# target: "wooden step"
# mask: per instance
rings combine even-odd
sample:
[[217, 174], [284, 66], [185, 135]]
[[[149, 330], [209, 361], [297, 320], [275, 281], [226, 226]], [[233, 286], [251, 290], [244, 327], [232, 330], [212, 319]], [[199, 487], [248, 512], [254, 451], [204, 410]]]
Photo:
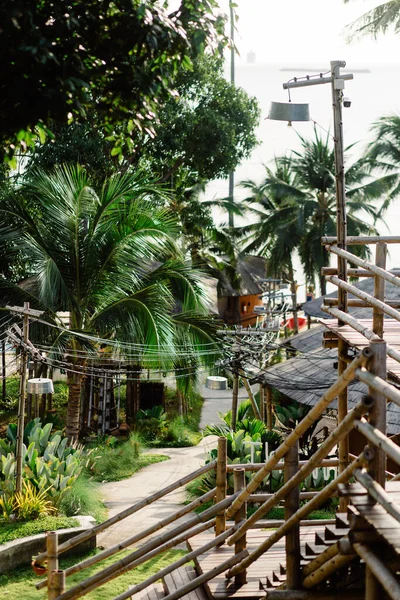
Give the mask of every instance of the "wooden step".
[[272, 574], [272, 580], [274, 583], [284, 583], [286, 580], [286, 576], [276, 572], [277, 571], [273, 571]]
[[345, 536], [348, 532], [348, 527], [339, 529], [337, 527], [333, 526], [326, 526], [325, 529], [324, 535], [325, 541], [330, 541], [332, 540], [336, 541], [341, 538]]
[[315, 544], [319, 546], [325, 546], [325, 547], [333, 544], [336, 543], [336, 540], [330, 540], [326, 539], [324, 534], [315, 533]]
[[[186, 566], [177, 569], [164, 577], [163, 579], [163, 583], [165, 594], [167, 595], [180, 589], [185, 585], [197, 577], [195, 570], [191, 566]], [[199, 587], [183, 596], [183, 600], [208, 600], [207, 594], [202, 586]]]
[[[164, 590], [162, 584], [156, 583], [143, 590], [137, 594], [131, 597], [136, 599], [134, 600], [162, 600], [165, 596]], [[136, 586], [130, 586], [129, 590], [130, 589]]]
[[348, 529], [350, 527], [349, 522], [349, 517], [348, 513], [336, 513], [335, 517], [336, 521], [336, 527], [339, 529], [347, 528]]

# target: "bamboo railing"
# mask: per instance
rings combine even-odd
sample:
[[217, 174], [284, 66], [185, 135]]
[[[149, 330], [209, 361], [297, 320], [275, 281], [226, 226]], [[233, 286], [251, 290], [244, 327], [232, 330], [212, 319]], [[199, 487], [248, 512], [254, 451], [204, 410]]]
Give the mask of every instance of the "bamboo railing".
[[[218, 439], [218, 459], [92, 529], [59, 546], [55, 535], [49, 535], [47, 551], [36, 558], [38, 563], [48, 560], [48, 578], [36, 587], [48, 587], [48, 598], [52, 600], [74, 600], [169, 549], [211, 528], [215, 528], [215, 538], [113, 599], [125, 600], [140, 592], [162, 577], [204, 553], [225, 544], [235, 547], [233, 556], [168, 596], [165, 600], [176, 600], [221, 573], [225, 573], [227, 579], [234, 578], [237, 587], [245, 584], [249, 566], [284, 537], [286, 541], [286, 589], [268, 591], [268, 598], [284, 600], [322, 599], [330, 595], [313, 591], [334, 572], [362, 558], [366, 565], [366, 596], [370, 600], [378, 600], [380, 586], [393, 598], [400, 598], [400, 587], [397, 579], [365, 543], [354, 542], [346, 535], [304, 566], [301, 565], [299, 530], [302, 525], [313, 523], [306, 517], [331, 497], [337, 496], [340, 484], [347, 483], [353, 478], [365, 488], [372, 501], [378, 503], [392, 517], [400, 523], [400, 507], [393, 503], [385, 490], [385, 478], [399, 479], [386, 471], [386, 456], [400, 466], [400, 448], [385, 435], [386, 399], [400, 405], [400, 391], [386, 380], [386, 354], [400, 363], [400, 351], [382, 342], [385, 314], [400, 322], [399, 301], [384, 302], [385, 281], [400, 286], [400, 270], [386, 271], [386, 243], [400, 243], [400, 238], [347, 238], [347, 244], [373, 243], [377, 247], [377, 258], [374, 264], [336, 246], [334, 238], [323, 238], [329, 251], [356, 266], [348, 269], [349, 276], [374, 277], [374, 296], [362, 292], [337, 276], [337, 269], [330, 267], [323, 269], [328, 280], [346, 293], [353, 293], [358, 299], [348, 301], [348, 306], [370, 306], [373, 311], [373, 324], [369, 329], [338, 307], [334, 300], [327, 302], [322, 309], [362, 334], [370, 343], [352, 360], [348, 359], [346, 342], [338, 343], [340, 368], [338, 378], [276, 450], [264, 463], [228, 464], [225, 438]], [[60, 572], [58, 568], [59, 555], [80, 542], [100, 532], [197, 477], [211, 471], [216, 473], [216, 487], [155, 525], [94, 556]], [[339, 424], [308, 461], [298, 461], [298, 440], [315, 421], [320, 418], [339, 395]], [[117, 553], [131, 545], [147, 539], [139, 548], [66, 591], [64, 579]], [[319, 492], [302, 492], [299, 488], [314, 469], [322, 466], [339, 468], [338, 475]], [[366, 384], [369, 391], [351, 411], [347, 410], [347, 387], [355, 378]], [[284, 470], [284, 485], [274, 493], [256, 493], [259, 486], [273, 470]], [[258, 547], [248, 552], [246, 535], [249, 528], [262, 527], [277, 527]], [[353, 430], [363, 433], [369, 444], [359, 456], [353, 457], [349, 454], [348, 435]], [[265, 514], [281, 502], [285, 508], [285, 521], [265, 521]], [[227, 496], [227, 475], [234, 473], [234, 494]], [[215, 503], [201, 514], [193, 513], [197, 508], [212, 499]], [[246, 503], [255, 503], [260, 506], [247, 518]], [[271, 413], [262, 405], [260, 413], [272, 425]], [[350, 595], [343, 591], [341, 598], [361, 598], [358, 592]], [[339, 447], [339, 458], [331, 459], [330, 454], [335, 447]], [[245, 471], [253, 473], [249, 483], [245, 484]], [[184, 515], [187, 519], [182, 525], [173, 523]], [[155, 538], [150, 537], [168, 526], [169, 528]], [[334, 342], [334, 333], [328, 341]]]

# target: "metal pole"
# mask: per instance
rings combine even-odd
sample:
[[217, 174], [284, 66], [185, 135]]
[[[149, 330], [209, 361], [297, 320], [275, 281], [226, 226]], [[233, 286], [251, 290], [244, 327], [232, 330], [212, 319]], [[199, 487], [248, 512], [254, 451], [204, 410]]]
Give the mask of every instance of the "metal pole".
[[27, 311], [29, 311], [29, 303], [25, 301], [24, 308], [23, 327], [23, 341], [25, 345], [22, 349], [21, 355], [22, 357], [19, 401], [18, 412], [17, 430], [16, 453], [16, 492], [22, 492], [23, 453], [23, 441], [24, 429], [25, 407], [26, 378], [27, 372], [27, 362], [28, 358], [26, 349], [26, 345], [28, 341], [29, 333], [29, 315]]

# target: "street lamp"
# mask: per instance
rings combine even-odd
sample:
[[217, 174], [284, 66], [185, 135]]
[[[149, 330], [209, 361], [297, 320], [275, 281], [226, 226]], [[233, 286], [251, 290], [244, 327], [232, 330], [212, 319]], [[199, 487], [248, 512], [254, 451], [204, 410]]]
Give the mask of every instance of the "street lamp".
[[[340, 69], [346, 66], [345, 61], [331, 61], [331, 70], [330, 77], [322, 74], [297, 78], [283, 84], [283, 88], [288, 90], [290, 99], [290, 89], [329, 83], [331, 83], [334, 130], [334, 147], [336, 194], [336, 211], [337, 215], [336, 226], [337, 238], [336, 243], [339, 248], [346, 249], [347, 224], [346, 213], [345, 182], [342, 110], [342, 102], [348, 106], [349, 102], [343, 99], [343, 92], [345, 85], [345, 80], [353, 80], [353, 74], [341, 74]], [[284, 117], [274, 117], [274, 107], [271, 107], [270, 117], [291, 122], [293, 120], [307, 120], [302, 118], [298, 119], [299, 105], [289, 102], [286, 106]], [[348, 435], [339, 441], [339, 471], [343, 471], [348, 463], [349, 456]], [[339, 376], [347, 369], [347, 344], [339, 338], [338, 345], [338, 374]], [[341, 422], [347, 414], [347, 387], [338, 396], [338, 421]], [[342, 281], [347, 281], [347, 266], [346, 259], [338, 256], [338, 276]], [[338, 292], [338, 307], [340, 311], [347, 312], [347, 292], [339, 287]], [[345, 510], [345, 504], [342, 498], [340, 510]], [[344, 324], [339, 320], [338, 325]]]

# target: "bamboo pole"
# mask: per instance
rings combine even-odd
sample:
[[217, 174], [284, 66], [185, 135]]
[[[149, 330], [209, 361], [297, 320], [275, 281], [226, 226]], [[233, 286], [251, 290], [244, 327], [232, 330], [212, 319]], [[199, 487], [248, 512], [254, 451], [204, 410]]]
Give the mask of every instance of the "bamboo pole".
[[[66, 570], [66, 577], [83, 570], [109, 557], [147, 537], [197, 508], [215, 496], [215, 488], [196, 500], [173, 514], [141, 532], [127, 538], [118, 544], [108, 548], [99, 553], [88, 558], [74, 565]], [[141, 551], [145, 546], [142, 546], [139, 551]]]
[[51, 531], [47, 533], [46, 540], [46, 548], [48, 557], [47, 562], [47, 576], [48, 596], [48, 600], [54, 600], [59, 595], [57, 587], [57, 583], [54, 577], [53, 578], [54, 572], [58, 571], [59, 567], [58, 560], [58, 533], [55, 531]]
[[343, 388], [354, 378], [355, 371], [360, 367], [365, 365], [370, 355], [369, 349], [365, 348], [348, 366], [342, 377], [338, 378], [335, 382], [323, 395], [317, 403], [302, 420], [290, 434], [287, 438], [277, 449], [274, 454], [255, 475], [248, 484], [245, 490], [233, 501], [232, 505], [227, 512], [228, 517], [232, 516], [257, 488], [269, 472], [275, 468], [275, 466], [286, 453], [292, 444], [301, 437], [304, 433], [323, 413], [329, 405]]
[[[369, 394], [374, 398], [374, 402], [368, 418], [370, 424], [384, 434], [386, 434], [386, 411], [387, 403], [385, 395], [369, 387]], [[386, 381], [387, 374], [386, 367], [386, 343], [383, 339], [379, 341], [375, 340], [370, 342], [370, 349], [373, 353], [372, 359], [368, 366], [370, 373], [377, 376]], [[376, 481], [384, 488], [386, 479], [386, 456], [384, 452], [378, 448], [374, 458], [370, 465], [371, 473]]]
[[240, 373], [243, 382], [250, 401], [252, 406], [253, 412], [256, 419], [262, 420], [261, 415], [261, 414], [258, 407], [252, 390], [243, 370], [241, 370]]
[[[338, 445], [339, 467], [339, 473], [345, 470], [349, 463], [349, 439], [348, 434], [341, 438]], [[339, 337], [338, 342], [338, 373], [339, 377], [344, 373], [347, 367], [348, 345], [346, 341]], [[348, 389], [346, 387], [338, 393], [338, 421], [339, 425], [345, 418], [348, 413]], [[344, 513], [347, 509], [348, 500], [344, 497], [340, 497], [339, 504], [339, 510]]]
[[355, 471], [354, 474], [355, 479], [367, 490], [369, 496], [371, 496], [377, 502], [395, 519], [400, 523], [400, 509], [395, 501], [394, 503], [390, 496], [379, 483], [374, 480], [368, 473], [364, 473], [360, 471]]
[[354, 543], [353, 546], [358, 555], [362, 558], [375, 577], [393, 600], [400, 600], [400, 585], [396, 578], [380, 559], [366, 546], [360, 543]]
[[340, 249], [335, 246], [330, 246], [329, 249], [330, 252], [347, 259], [350, 262], [368, 270], [376, 275], [378, 275], [390, 283], [399, 287], [400, 287], [400, 278], [396, 276], [391, 274], [387, 271], [365, 260], [360, 258], [349, 252], [345, 250]]
[[[234, 471], [234, 490], [236, 493], [245, 488], [245, 471], [237, 467]], [[247, 514], [247, 506], [245, 502], [235, 514], [235, 525], [239, 526], [243, 522], [246, 520]], [[235, 543], [235, 556], [244, 550], [246, 550], [247, 545], [246, 536], [246, 532], [242, 537], [238, 538]], [[247, 573], [245, 569], [235, 576], [235, 583], [238, 587], [244, 585], [247, 581]]]
[[[274, 496], [275, 495], [271, 493], [269, 494], [265, 494], [261, 493], [259, 494], [253, 494], [249, 497], [248, 502], [251, 503], [257, 503], [264, 502], [268, 500]], [[316, 496], [320, 492], [316, 491], [314, 492], [300, 492], [299, 497], [300, 500], [309, 500]], [[357, 457], [352, 455], [348, 455], [353, 459]]]
[[[369, 304], [359, 299], [350, 298], [348, 301], [348, 307], [363, 307], [370, 308]], [[324, 302], [326, 306], [338, 306], [338, 302], [337, 298], [333, 298], [325, 297]], [[400, 301], [397, 301], [385, 299], [385, 303], [392, 308], [400, 308]], [[400, 276], [400, 271], [399, 274]]]
[[134, 595], [138, 593], [152, 584], [163, 578], [170, 573], [204, 553], [207, 552], [216, 546], [216, 544], [222, 544], [235, 528], [235, 526], [232, 527], [219, 535], [218, 538], [214, 539], [197, 549], [190, 552], [173, 563], [169, 565], [127, 591], [122, 593], [113, 599], [116, 600], [125, 600], [129, 599]]
[[[218, 437], [218, 449], [216, 475], [216, 487], [215, 502], [218, 503], [226, 497], [227, 487], [227, 439], [224, 437]], [[225, 530], [226, 524], [225, 509], [216, 515], [215, 535], [218, 536]]]
[[18, 412], [17, 423], [17, 431], [16, 448], [15, 452], [16, 456], [16, 477], [15, 492], [22, 492], [23, 466], [24, 462], [23, 451], [24, 424], [25, 420], [25, 408], [26, 382], [28, 358], [26, 347], [29, 337], [29, 302], [24, 302], [23, 323], [23, 339], [24, 345], [21, 349], [21, 376], [19, 390]]
[[373, 374], [368, 371], [364, 369], [359, 369], [356, 373], [358, 379], [367, 385], [374, 390], [382, 394], [387, 398], [395, 403], [400, 406], [400, 391], [391, 384], [378, 376]]
[[[255, 525], [251, 525], [249, 529], [265, 529], [278, 528], [285, 522], [283, 519], [279, 520], [279, 519], [274, 520], [266, 519], [260, 519]], [[335, 525], [337, 519], [318, 519], [318, 525]], [[311, 519], [305, 519], [300, 521], [300, 527], [306, 527], [315, 525], [316, 521]], [[231, 521], [227, 521], [228, 526], [232, 525], [235, 522]], [[339, 494], [333, 494], [337, 496]]]
[[[374, 308], [373, 313], [373, 332], [382, 338], [383, 336], [384, 313], [378, 308]], [[385, 270], [386, 269], [387, 244], [380, 242], [376, 244], [376, 254], [375, 265]], [[383, 302], [385, 301], [385, 280], [376, 274], [374, 276], [374, 298]]]
[[[258, 471], [264, 468], [264, 463], [242, 463], [238, 464], [227, 464], [227, 472], [233, 472], [235, 468], [242, 468], [246, 471]], [[339, 460], [335, 458], [336, 459], [326, 459], [322, 460], [319, 466], [322, 467], [337, 467], [339, 464]], [[279, 470], [284, 469], [285, 461], [280, 461], [274, 466], [274, 470]], [[303, 466], [309, 463], [307, 462], [309, 461], [303, 460], [299, 462], [299, 466]]]
[[364, 450], [338, 477], [327, 485], [319, 494], [319, 495], [304, 505], [288, 520], [277, 530], [272, 533], [267, 539], [254, 550], [249, 555], [243, 562], [232, 569], [225, 576], [230, 579], [243, 569], [246, 568], [261, 556], [265, 552], [290, 531], [292, 527], [302, 520], [310, 512], [318, 507], [331, 497], [331, 493], [336, 490], [338, 485], [348, 481], [356, 469], [361, 468], [367, 464], [371, 457], [370, 451]]
[[[276, 491], [272, 498], [263, 504], [248, 518], [246, 522], [228, 541], [229, 545], [233, 544], [239, 536], [260, 518], [274, 507], [279, 502], [284, 499], [291, 490], [299, 485], [319, 464], [321, 460], [332, 448], [336, 446], [339, 440], [353, 428], [353, 422], [360, 416], [371, 408], [373, 401], [369, 396], [364, 396], [362, 400], [345, 418], [330, 435], [303, 467], [295, 473], [280, 489]], [[342, 472], [346, 472], [347, 468]]]
[[[299, 589], [301, 585], [300, 564], [300, 537], [299, 524], [296, 524], [287, 534], [285, 538], [286, 562], [286, 588], [294, 590]], [[284, 482], [287, 483], [296, 475], [299, 469], [298, 446], [297, 440], [287, 453], [285, 457]], [[289, 520], [297, 511], [300, 505], [299, 496], [299, 486], [294, 486], [285, 498], [284, 515], [285, 520]]]
[[231, 422], [231, 429], [235, 432], [237, 421], [238, 402], [239, 382], [239, 377], [237, 372], [234, 372], [233, 379], [232, 397]]
[[261, 383], [260, 382], [259, 389], [259, 394], [260, 402], [259, 400], [260, 408], [261, 419], [265, 424], [266, 422], [266, 412], [265, 407], [266, 409], [265, 402], [265, 386]]
[[[107, 520], [95, 526], [88, 531], [82, 533], [59, 545], [58, 549], [59, 555], [73, 547], [105, 530], [111, 526], [152, 503], [180, 487], [185, 485], [197, 477], [207, 472], [216, 468], [216, 462], [215, 460], [200, 468], [144, 499]], [[39, 554], [35, 559], [39, 563], [43, 562], [47, 557], [47, 552]]]
[[356, 555], [338, 555], [333, 557], [309, 575], [303, 580], [303, 587], [308, 589], [320, 583], [325, 580], [328, 576], [337, 571], [344, 566], [353, 561]]
[[365, 600], [380, 600], [384, 594], [382, 587], [379, 582], [374, 575], [370, 568], [365, 564]]
[[199, 523], [207, 522], [212, 517], [224, 506], [228, 506], [232, 498], [227, 498], [218, 505], [213, 506], [202, 513], [195, 515], [189, 520], [175, 528], [174, 530], [168, 531], [158, 537], [151, 540], [130, 554], [109, 566], [101, 571], [96, 573], [84, 581], [76, 585], [61, 596], [58, 600], [71, 600], [80, 597], [119, 575], [118, 570], [126, 566], [140, 558], [156, 548], [171, 540], [178, 535], [186, 531], [189, 538], [190, 528]]
[[[392, 243], [400, 243], [400, 236], [347, 236], [346, 241], [347, 245], [362, 245], [373, 244], [383, 242], [391, 244]], [[324, 245], [328, 245], [335, 244], [337, 239], [335, 236], [323, 236], [321, 239], [321, 243]]]
[[359, 420], [361, 421], [354, 421], [354, 428], [365, 436], [372, 444], [380, 449], [395, 462], [400, 466], [400, 449], [395, 443], [384, 434], [375, 428], [364, 419]]
[[[322, 305], [321, 310], [339, 319], [345, 323], [349, 325], [370, 341], [379, 340], [380, 338], [373, 331], [359, 323], [355, 318], [337, 309]], [[387, 344], [387, 355], [392, 358], [398, 362], [400, 362], [400, 352], [393, 348]]]
[[212, 579], [246, 558], [248, 555], [248, 550], [244, 550], [236, 555], [234, 555], [216, 567], [196, 578], [172, 593], [166, 596], [163, 600], [177, 600], [191, 591], [197, 588], [204, 583]]
[[[365, 269], [359, 268], [348, 268], [347, 273], [349, 277], [374, 277], [374, 274], [369, 271]], [[322, 276], [337, 275], [337, 268], [333, 267], [322, 267], [321, 271]], [[400, 269], [386, 269], [388, 273], [398, 276], [400, 275]]]
[[[396, 309], [392, 308], [385, 303], [375, 298], [369, 294], [346, 282], [345, 282], [334, 276], [326, 277], [327, 281], [339, 287], [339, 289], [344, 289], [348, 292], [352, 294], [365, 301], [369, 306], [380, 309], [386, 314], [395, 320], [400, 321], [400, 314]], [[400, 282], [400, 278], [395, 278], [399, 279]]]
[[303, 578], [307, 577], [309, 575], [333, 557], [337, 556], [340, 552], [338, 543], [336, 543], [330, 546], [329, 546], [321, 553], [312, 560], [307, 564], [303, 566], [302, 570], [302, 574]]
[[[65, 580], [65, 571], [61, 570], [57, 570], [52, 573], [54, 584], [53, 583], [54, 598], [56, 599], [65, 592], [66, 581]], [[50, 598], [50, 596], [47, 597]]]

